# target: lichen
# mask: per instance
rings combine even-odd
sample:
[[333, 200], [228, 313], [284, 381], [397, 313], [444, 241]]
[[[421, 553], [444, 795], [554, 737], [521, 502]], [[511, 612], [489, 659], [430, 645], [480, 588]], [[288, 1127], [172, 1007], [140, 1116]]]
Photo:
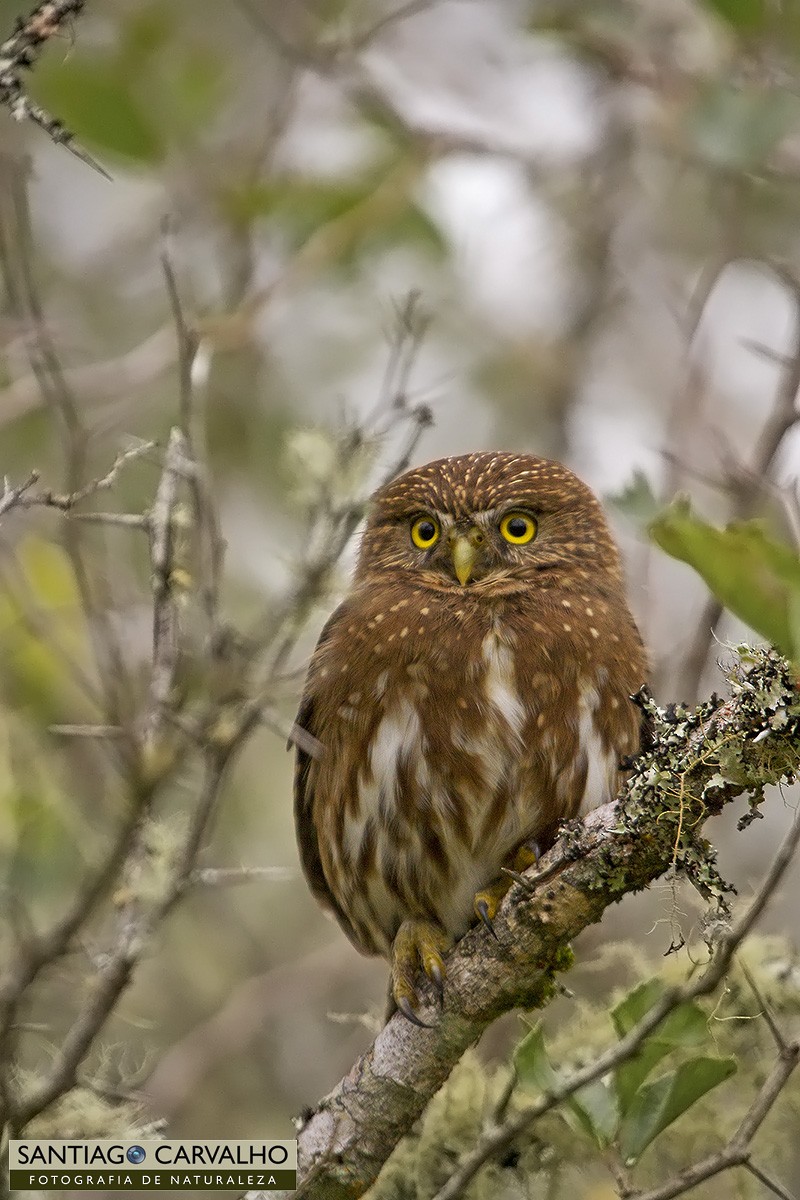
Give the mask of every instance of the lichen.
[[[767, 786], [794, 780], [800, 757], [800, 700], [792, 667], [776, 651], [766, 648], [741, 648], [726, 670], [732, 701], [725, 703], [716, 696], [692, 709], [681, 703], [662, 708], [646, 695], [636, 697], [645, 717], [647, 747], [634, 764], [620, 811], [618, 831], [623, 840], [649, 838], [654, 851], [668, 854], [672, 869], [686, 874], [713, 906], [726, 912], [728, 895], [735, 889], [719, 875], [714, 847], [698, 833], [706, 817], [743, 792], [748, 796], [748, 810], [738, 824], [742, 829], [758, 817]], [[615, 891], [630, 890], [630, 873], [624, 870], [624, 859], [612, 847], [601, 855], [596, 887]]]

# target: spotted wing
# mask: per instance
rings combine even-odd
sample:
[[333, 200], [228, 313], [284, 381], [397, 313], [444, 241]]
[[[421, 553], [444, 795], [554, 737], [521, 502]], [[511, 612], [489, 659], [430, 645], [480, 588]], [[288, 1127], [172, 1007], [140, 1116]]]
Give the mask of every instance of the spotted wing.
[[[359, 940], [348, 918], [333, 894], [326, 878], [319, 850], [318, 834], [314, 819], [314, 795], [316, 770], [316, 758], [309, 748], [299, 745], [295, 742], [296, 758], [294, 782], [294, 811], [296, 835], [303, 869], [313, 894], [322, 907], [333, 914], [350, 940], [358, 947]], [[324, 753], [324, 731], [319, 729], [316, 717], [314, 671], [310, 669], [305, 690], [294, 724], [320, 743], [320, 752]], [[343, 617], [343, 607], [339, 607], [324, 627], [315, 651], [315, 657], [330, 638], [335, 627]]]

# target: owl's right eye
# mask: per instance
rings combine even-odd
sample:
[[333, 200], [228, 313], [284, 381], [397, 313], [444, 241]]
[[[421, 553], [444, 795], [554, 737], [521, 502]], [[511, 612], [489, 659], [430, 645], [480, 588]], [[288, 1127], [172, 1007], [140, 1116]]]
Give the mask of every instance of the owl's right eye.
[[415, 546], [421, 549], [429, 549], [437, 542], [440, 532], [438, 523], [429, 517], [420, 517], [413, 522], [411, 528], [411, 539]]

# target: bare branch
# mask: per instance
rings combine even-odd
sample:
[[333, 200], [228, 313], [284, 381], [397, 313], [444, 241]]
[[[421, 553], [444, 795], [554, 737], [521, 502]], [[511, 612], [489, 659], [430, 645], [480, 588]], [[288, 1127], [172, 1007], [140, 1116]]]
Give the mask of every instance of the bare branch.
[[[115, 409], [125, 405], [127, 411], [131, 406], [131, 397], [136, 391], [158, 381], [174, 366], [176, 355], [174, 331], [171, 325], [164, 325], [138, 345], [115, 358], [79, 366], [63, 368], [65, 383], [71, 391], [108, 407], [113, 404]], [[0, 423], [4, 424], [42, 405], [41, 389], [34, 373], [18, 377], [0, 392]]]
[[162, 228], [161, 263], [171, 307], [178, 348], [179, 390], [179, 422], [186, 446], [186, 453], [192, 458], [194, 469], [189, 476], [189, 488], [192, 497], [199, 549], [198, 580], [206, 613], [209, 620], [211, 640], [216, 636], [219, 595], [226, 544], [221, 533], [208, 472], [204, 425], [196, 410], [194, 376], [194, 365], [200, 362], [200, 337], [185, 316], [170, 248], [170, 222], [165, 221]]
[[185, 435], [177, 428], [173, 428], [169, 436], [163, 470], [149, 518], [153, 600], [153, 643], [150, 688], [150, 708], [147, 725], [148, 736], [152, 739], [160, 728], [163, 712], [168, 705], [177, 662], [178, 644], [178, 617], [173, 588], [175, 513], [179, 489], [185, 477], [188, 462]]
[[[135, 444], [118, 454], [112, 466], [104, 476], [90, 481], [74, 492], [60, 493], [49, 490], [33, 490], [40, 477], [39, 471], [32, 472], [23, 484], [13, 487], [5, 480], [3, 493], [0, 499], [0, 517], [15, 508], [48, 507], [57, 509], [63, 512], [70, 512], [79, 504], [97, 493], [114, 487], [123, 468], [132, 462], [149, 454], [158, 445], [154, 440]], [[105, 518], [112, 517], [117, 523], [134, 524], [133, 520], [126, 520], [127, 514], [103, 514]], [[98, 519], [98, 514], [82, 514], [84, 519]], [[136, 522], [142, 522], [143, 518], [137, 515]]]
[[277, 881], [283, 882], [295, 878], [295, 873], [288, 868], [260, 866], [242, 866], [229, 868], [199, 868], [192, 872], [189, 881], [190, 885], [216, 888], [234, 886], [252, 882]]
[[[61, 440], [64, 461], [65, 495], [79, 493], [86, 485], [86, 464], [89, 439], [78, 404], [66, 381], [58, 354], [50, 334], [35, 279], [33, 242], [27, 184], [27, 168], [19, 162], [3, 160], [2, 190], [0, 194], [0, 260], [10, 308], [21, 325], [30, 331], [27, 347], [30, 364]], [[71, 564], [95, 658], [108, 722], [123, 724], [121, 695], [127, 691], [128, 673], [122, 650], [110, 617], [111, 604], [105, 575], [98, 571], [89, 573], [80, 526], [65, 520], [62, 528], [63, 544]]]

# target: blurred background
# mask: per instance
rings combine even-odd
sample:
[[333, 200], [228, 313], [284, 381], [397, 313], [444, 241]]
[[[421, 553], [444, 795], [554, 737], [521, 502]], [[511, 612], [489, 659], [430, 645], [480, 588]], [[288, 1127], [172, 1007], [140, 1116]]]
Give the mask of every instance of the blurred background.
[[[648, 547], [636, 530], [637, 503], [648, 489], [661, 501], [685, 490], [714, 521], [761, 512], [788, 530], [800, 454], [785, 361], [798, 344], [800, 173], [800, 8], [790, 0], [604, 0], [547, 4], [512, 0], [112, 0], [87, 7], [71, 34], [53, 40], [29, 81], [30, 95], [61, 120], [112, 176], [111, 181], [0, 110], [0, 172], [27, 174], [33, 263], [48, 326], [91, 437], [87, 453], [100, 476], [132, 438], [164, 440], [178, 407], [177, 343], [160, 258], [165, 223], [184, 309], [202, 336], [195, 371], [227, 554], [223, 609], [243, 629], [265, 618], [305, 552], [309, 482], [343, 427], [368, 418], [381, 397], [398, 309], [413, 291], [430, 322], [408, 381], [408, 397], [434, 414], [414, 460], [496, 447], [561, 458], [602, 495], [626, 553], [632, 603], [650, 648], [658, 701], [692, 700], [722, 686], [718, 660], [746, 631], [713, 611], [693, 572]], [[275, 875], [235, 887], [195, 891], [169, 919], [102, 1037], [90, 1069], [144, 1093], [175, 1136], [288, 1136], [293, 1115], [328, 1091], [372, 1037], [369, 1021], [382, 1009], [386, 966], [361, 958], [315, 906], [300, 875], [292, 825], [291, 762], [280, 737], [265, 729], [253, 736], [231, 775], [204, 865], [276, 867]], [[74, 581], [60, 549], [54, 514], [11, 512], [0, 524], [0, 852], [42, 919], [55, 911], [101, 843], [116, 802], [92, 745], [52, 730], [90, 717], [70, 663], [87, 652]], [[699, 902], [680, 885], [668, 881], [625, 903], [579, 941], [571, 989], [601, 1000], [626, 972], [606, 943], [627, 938], [654, 961], [695, 933]], [[62, 486], [61, 445], [26, 357], [25, 334], [10, 305], [0, 325], [0, 471], [17, 483], [36, 467], [47, 486]], [[128, 529], [108, 530], [96, 565], [114, 592], [116, 625], [131, 664], [146, 663], [151, 648], [147, 553]], [[762, 821], [738, 835], [735, 812], [713, 824], [723, 872], [746, 895], [790, 819], [794, 798], [770, 796]], [[49, 1056], [65, 1012], [77, 1002], [83, 963], [67, 959], [46, 977], [27, 1050], [31, 1067]], [[304, 629], [282, 708], [290, 721], [308, 652], [347, 578], [348, 557]], [[104, 506], [139, 512], [151, 501], [159, 465], [145, 459], [124, 472]], [[765, 928], [796, 929], [798, 886], [771, 909]], [[518, 1026], [511, 1018], [487, 1036], [482, 1053], [502, 1057]], [[20, 6], [1, 0], [0, 29], [11, 31]], [[194, 793], [188, 773], [170, 800], [177, 810]], [[570, 1003], [561, 999], [546, 1019], [556, 1026]]]

